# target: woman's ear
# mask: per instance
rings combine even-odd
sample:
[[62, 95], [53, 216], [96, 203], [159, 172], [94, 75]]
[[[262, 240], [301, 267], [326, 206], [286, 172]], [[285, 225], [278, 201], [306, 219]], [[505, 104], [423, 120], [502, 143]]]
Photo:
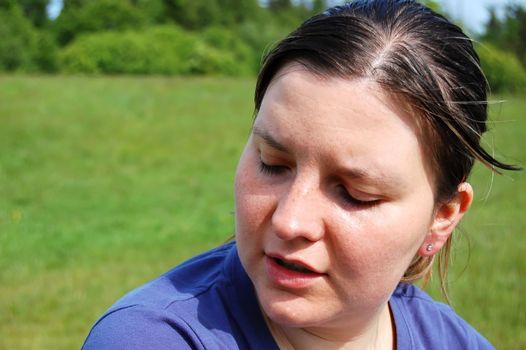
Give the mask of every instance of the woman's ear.
[[473, 200], [473, 190], [470, 184], [465, 181], [458, 186], [456, 195], [450, 200], [440, 204], [436, 209], [430, 230], [418, 252], [422, 256], [432, 256], [438, 252], [446, 242], [459, 222], [470, 206]]

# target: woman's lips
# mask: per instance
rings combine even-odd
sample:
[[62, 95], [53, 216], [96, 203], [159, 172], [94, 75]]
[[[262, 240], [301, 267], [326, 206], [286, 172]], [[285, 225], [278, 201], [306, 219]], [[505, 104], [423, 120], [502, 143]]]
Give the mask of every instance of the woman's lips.
[[306, 288], [307, 287], [314, 283], [325, 275], [312, 270], [308, 265], [295, 261], [290, 261], [277, 257], [266, 255], [265, 258], [265, 266], [268, 277], [270, 281], [279, 286], [287, 288], [296, 289]]

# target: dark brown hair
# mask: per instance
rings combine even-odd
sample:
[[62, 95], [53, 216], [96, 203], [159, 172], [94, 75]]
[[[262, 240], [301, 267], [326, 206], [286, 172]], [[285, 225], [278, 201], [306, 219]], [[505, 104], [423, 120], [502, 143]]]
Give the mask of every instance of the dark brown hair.
[[[456, 193], [458, 185], [467, 179], [476, 158], [492, 170], [517, 170], [517, 167], [500, 162], [488, 153], [480, 144], [481, 135], [486, 131], [488, 85], [481, 68], [479, 58], [470, 40], [459, 27], [423, 5], [411, 0], [358, 0], [341, 6], [334, 7], [308, 20], [275, 46], [265, 57], [258, 77], [255, 94], [255, 109], [257, 114], [267, 89], [275, 74], [288, 63], [295, 62], [303, 65], [310, 71], [322, 77], [366, 78], [375, 82], [410, 106], [418, 125], [422, 127], [422, 141], [429, 155], [435, 181], [435, 199], [437, 203], [448, 200]], [[430, 275], [433, 258], [416, 255], [401, 281], [413, 282], [423, 277], [426, 282]], [[439, 254], [439, 266], [442, 290], [447, 299], [445, 280], [451, 245], [451, 236]]]

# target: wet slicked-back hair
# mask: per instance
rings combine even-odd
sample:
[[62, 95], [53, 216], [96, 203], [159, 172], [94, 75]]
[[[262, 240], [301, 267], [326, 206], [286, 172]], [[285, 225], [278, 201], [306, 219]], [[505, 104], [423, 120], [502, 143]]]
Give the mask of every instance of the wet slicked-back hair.
[[[444, 202], [454, 196], [460, 183], [466, 180], [476, 158], [494, 171], [502, 170], [515, 170], [519, 168], [498, 161], [480, 146], [481, 135], [486, 131], [488, 85], [481, 68], [479, 58], [470, 40], [459, 27], [423, 5], [411, 0], [357, 0], [350, 3], [332, 8], [309, 19], [275, 46], [265, 57], [258, 77], [255, 94], [255, 109], [257, 113], [270, 83], [280, 69], [290, 63], [299, 63], [309, 71], [322, 77], [340, 77], [348, 79], [367, 79], [378, 84], [409, 106], [416, 123], [421, 129], [421, 141], [425, 149], [435, 182], [435, 203]], [[402, 279], [403, 282], [413, 282], [422, 278], [427, 281], [430, 276], [433, 258], [416, 255]], [[447, 299], [445, 279], [451, 246], [451, 237], [438, 255], [442, 291]]]

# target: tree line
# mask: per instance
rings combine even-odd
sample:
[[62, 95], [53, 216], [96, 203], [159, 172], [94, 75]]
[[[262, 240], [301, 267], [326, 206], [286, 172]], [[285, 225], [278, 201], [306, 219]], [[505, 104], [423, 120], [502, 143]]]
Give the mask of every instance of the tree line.
[[[52, 20], [47, 15], [48, 0], [0, 0], [0, 72], [108, 74], [144, 74], [183, 75], [206, 74], [231, 75], [252, 75], [256, 73], [263, 53], [305, 19], [322, 11], [336, 1], [320, 0], [92, 0], [63, 0], [63, 7], [58, 17]], [[526, 11], [520, 5], [506, 5], [503, 16], [498, 16], [495, 8], [489, 8], [490, 18], [484, 31], [477, 39], [477, 47], [489, 80], [495, 91], [519, 91], [526, 88]], [[438, 11], [442, 10], [436, 0], [426, 0], [426, 4]]]

